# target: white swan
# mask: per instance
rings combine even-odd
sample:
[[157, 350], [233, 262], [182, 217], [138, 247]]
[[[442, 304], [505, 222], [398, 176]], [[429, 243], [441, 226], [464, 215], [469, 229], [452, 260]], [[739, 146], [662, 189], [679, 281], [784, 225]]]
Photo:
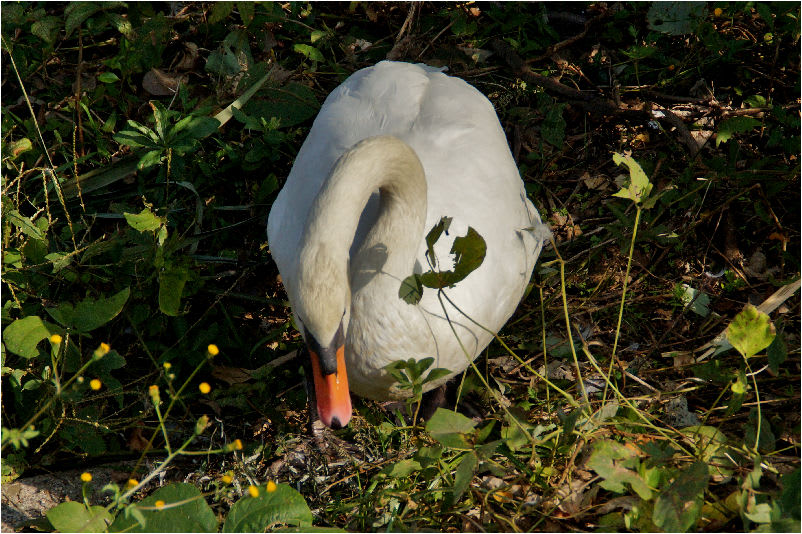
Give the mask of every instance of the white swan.
[[[455, 236], [464, 235], [470, 225], [486, 240], [487, 254], [481, 266], [445, 293], [463, 312], [492, 331], [498, 331], [517, 308], [548, 232], [528, 199], [494, 109], [485, 96], [464, 81], [427, 66], [385, 61], [354, 73], [327, 97], [271, 210], [267, 228], [270, 250], [289, 296], [297, 326], [301, 329], [311, 356], [319, 418], [326, 426], [345, 426], [351, 417], [349, 389], [360, 396], [381, 400], [404, 397], [410, 393], [400, 390], [383, 367], [399, 359], [435, 357], [434, 367], [451, 369], [452, 374], [427, 385], [430, 390], [468, 367], [469, 362], [446, 319], [435, 289], [426, 289], [419, 305], [411, 305], [397, 297], [401, 281], [412, 273], [427, 271], [425, 233], [445, 215], [454, 218], [448, 234], [438, 241], [434, 250], [445, 271], [451, 268], [449, 251]], [[492, 340], [492, 335], [475, 325], [448, 303], [447, 314], [472, 359]]]

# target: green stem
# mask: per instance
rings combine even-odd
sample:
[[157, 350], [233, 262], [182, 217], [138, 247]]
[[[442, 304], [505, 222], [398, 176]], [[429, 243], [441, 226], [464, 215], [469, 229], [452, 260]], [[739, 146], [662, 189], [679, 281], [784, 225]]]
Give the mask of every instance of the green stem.
[[[610, 363], [608, 370], [608, 376], [612, 376], [612, 369], [617, 357], [617, 347], [619, 339], [628, 284], [634, 250], [641, 213], [641, 208], [639, 204], [636, 204], [636, 213], [633, 231], [629, 249], [627, 265], [623, 282], [623, 287], [617, 322], [616, 330]], [[602, 398], [602, 402], [606, 401], [608, 389], [606, 385]]]

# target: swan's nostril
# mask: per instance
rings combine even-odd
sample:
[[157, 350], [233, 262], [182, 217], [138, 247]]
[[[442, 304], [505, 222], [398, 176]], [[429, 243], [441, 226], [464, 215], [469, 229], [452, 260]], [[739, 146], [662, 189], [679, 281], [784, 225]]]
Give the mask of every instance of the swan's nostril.
[[330, 425], [329, 425], [331, 428], [336, 430], [344, 427], [336, 416], [335, 416], [331, 418]]

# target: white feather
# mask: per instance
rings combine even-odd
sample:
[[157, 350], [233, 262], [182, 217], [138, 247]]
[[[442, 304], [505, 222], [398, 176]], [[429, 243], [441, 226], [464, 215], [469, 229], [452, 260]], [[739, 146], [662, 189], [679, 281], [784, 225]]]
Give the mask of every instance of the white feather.
[[[354, 393], [377, 399], [397, 398], [406, 394], [393, 386], [393, 380], [382, 367], [398, 359], [436, 357], [435, 366], [461, 373], [510, 317], [520, 301], [548, 231], [528, 199], [494, 109], [485, 96], [464, 81], [427, 66], [384, 61], [355, 73], [328, 96], [269, 215], [268, 230], [270, 250], [277, 264], [298, 320], [321, 313], [339, 321], [344, 310], [333, 303], [330, 310], [298, 309], [317, 307], [302, 297], [300, 251], [310, 244], [302, 242], [311, 206], [339, 158], [360, 141], [378, 136], [394, 136], [412, 148], [424, 170], [427, 191], [425, 225], [417, 240], [417, 254], [405, 273], [382, 274], [363, 287], [354, 287], [345, 349], [349, 383]], [[470, 225], [486, 240], [487, 253], [482, 266], [445, 293], [471, 320], [448, 304], [445, 309], [467, 353], [467, 358], [446, 319], [435, 289], [426, 289], [418, 306], [409, 305], [397, 297], [401, 277], [426, 270], [424, 234], [445, 215], [454, 218], [447, 236], [441, 237], [434, 250], [445, 271], [451, 267], [449, 252], [455, 236], [464, 235]], [[379, 209], [379, 192], [374, 191], [367, 204], [342, 206], [343, 217], [359, 220], [351, 246], [342, 252], [353, 270], [355, 255], [376, 220]], [[327, 284], [343, 284], [348, 292], [349, 280], [326, 280]], [[307, 240], [327, 240], [327, 236], [307, 236]], [[353, 198], [366, 197], [365, 191], [354, 191]], [[473, 321], [486, 327], [490, 333], [475, 325]]]

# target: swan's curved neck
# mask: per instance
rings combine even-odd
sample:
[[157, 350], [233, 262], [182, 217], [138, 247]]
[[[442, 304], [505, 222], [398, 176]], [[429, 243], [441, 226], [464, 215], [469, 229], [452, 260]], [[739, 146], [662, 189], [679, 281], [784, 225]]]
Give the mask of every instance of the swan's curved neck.
[[[302, 240], [303, 245], [299, 257], [300, 287], [308, 294], [300, 296], [318, 300], [305, 304], [322, 307], [328, 304], [325, 300], [327, 291], [332, 285], [351, 284], [355, 292], [369, 283], [380, 272], [401, 280], [411, 273], [425, 224], [427, 189], [424, 171], [416, 154], [406, 143], [394, 137], [384, 136], [367, 139], [359, 143], [341, 157], [322, 186], [309, 212]], [[349, 255], [361, 214], [372, 194], [380, 191], [380, 207], [378, 217], [349, 263]], [[317, 291], [308, 291], [315, 286]]]

